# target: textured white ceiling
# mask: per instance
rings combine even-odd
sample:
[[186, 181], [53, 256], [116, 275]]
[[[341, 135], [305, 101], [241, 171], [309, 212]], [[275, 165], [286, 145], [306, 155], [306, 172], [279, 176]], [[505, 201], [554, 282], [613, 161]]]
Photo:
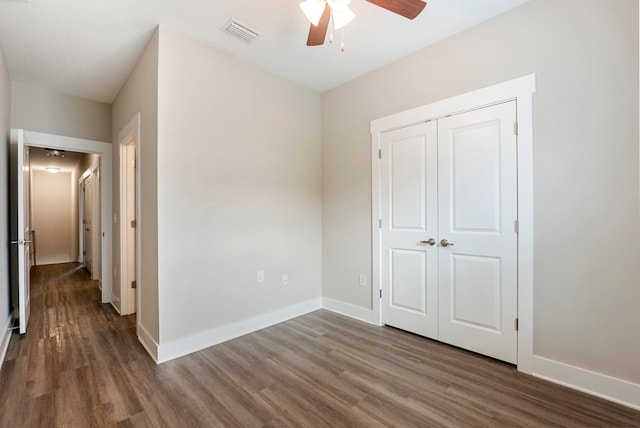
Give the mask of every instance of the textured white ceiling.
[[[346, 52], [340, 53], [338, 43], [316, 47], [306, 47], [306, 38], [309, 26], [298, 6], [299, 0], [0, 0], [0, 42], [13, 80], [45, 87], [65, 93], [110, 103], [115, 97], [157, 25], [162, 24], [173, 30], [210, 44], [294, 82], [320, 92], [327, 90], [521, 4], [529, 0], [430, 0], [422, 14], [412, 22], [362, 0], [352, 0], [351, 5], [358, 17], [344, 29]], [[222, 27], [232, 16], [264, 34], [250, 46], [222, 32]]]

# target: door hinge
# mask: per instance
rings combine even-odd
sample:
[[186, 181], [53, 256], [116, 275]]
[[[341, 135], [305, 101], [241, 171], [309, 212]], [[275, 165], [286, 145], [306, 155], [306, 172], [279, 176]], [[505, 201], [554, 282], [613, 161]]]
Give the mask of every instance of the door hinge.
[[378, 149], [378, 158], [381, 159], [382, 155], [382, 150], [380, 149]]
[[514, 123], [514, 135], [518, 136], [518, 123], [516, 120]]
[[382, 219], [379, 219], [379, 229], [382, 229]]
[[379, 298], [382, 299], [382, 289], [380, 289], [379, 292]]
[[135, 289], [136, 287], [137, 289], [137, 285], [135, 280], [131, 282], [131, 288]]
[[131, 228], [136, 228], [136, 220], [131, 220], [130, 225], [131, 223]]
[[519, 233], [519, 221], [517, 220], [515, 220], [514, 223], [515, 232], [516, 234]]
[[519, 319], [517, 318], [515, 318], [514, 327], [515, 327], [515, 331], [518, 331], [519, 329]]

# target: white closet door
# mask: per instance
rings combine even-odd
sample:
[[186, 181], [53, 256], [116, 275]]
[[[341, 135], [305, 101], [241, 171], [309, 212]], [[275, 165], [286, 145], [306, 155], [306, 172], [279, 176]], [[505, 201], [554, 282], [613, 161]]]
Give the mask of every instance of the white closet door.
[[382, 319], [384, 323], [429, 337], [437, 337], [438, 325], [438, 294], [437, 231], [437, 127], [434, 121], [405, 128], [382, 134], [381, 187], [381, 208], [383, 215], [381, 242]]
[[517, 363], [517, 333], [514, 325], [517, 314], [517, 236], [515, 225], [517, 218], [517, 151], [514, 127], [515, 119], [515, 101], [440, 119], [438, 123], [438, 141], [439, 271], [439, 340], [511, 363]]

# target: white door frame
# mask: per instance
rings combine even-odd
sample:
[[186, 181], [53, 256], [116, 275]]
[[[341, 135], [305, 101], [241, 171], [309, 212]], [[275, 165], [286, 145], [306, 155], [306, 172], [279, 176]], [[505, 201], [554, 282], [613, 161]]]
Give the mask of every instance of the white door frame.
[[381, 289], [381, 253], [379, 220], [382, 218], [380, 178], [379, 149], [381, 148], [381, 134], [384, 132], [444, 117], [453, 114], [476, 109], [512, 100], [516, 101], [518, 128], [518, 162], [518, 220], [519, 224], [518, 245], [518, 317], [519, 321], [518, 342], [518, 371], [533, 373], [533, 286], [534, 282], [533, 259], [534, 255], [533, 238], [534, 219], [533, 190], [533, 95], [536, 89], [535, 73], [505, 82], [371, 121], [370, 130], [372, 137], [372, 238], [373, 249], [372, 264], [373, 322], [381, 326], [381, 307], [380, 300], [377, 296]]
[[[141, 307], [140, 303], [141, 271], [140, 262], [141, 258], [140, 249], [141, 236], [140, 209], [140, 113], [137, 113], [118, 134], [118, 146], [120, 157], [120, 257], [119, 263], [120, 279], [120, 313], [124, 315], [136, 312], [138, 323], [141, 318], [140, 311]], [[135, 200], [135, 216], [136, 220], [135, 237], [135, 280], [137, 285], [135, 291], [135, 309], [129, 300], [129, 291], [131, 280], [126, 273], [127, 259], [127, 236], [131, 229], [124, 219], [124, 215], [127, 205], [126, 195], [127, 191], [127, 184], [125, 178], [126, 160], [123, 155], [128, 145], [135, 144], [135, 157], [136, 161], [135, 176], [135, 191], [137, 196]]]
[[111, 300], [112, 278], [112, 224], [110, 220], [112, 211], [112, 143], [62, 136], [30, 131], [24, 131], [25, 145], [36, 147], [49, 148], [97, 154], [101, 156], [100, 173], [100, 202], [101, 252], [100, 275], [102, 290], [101, 302], [108, 304]]

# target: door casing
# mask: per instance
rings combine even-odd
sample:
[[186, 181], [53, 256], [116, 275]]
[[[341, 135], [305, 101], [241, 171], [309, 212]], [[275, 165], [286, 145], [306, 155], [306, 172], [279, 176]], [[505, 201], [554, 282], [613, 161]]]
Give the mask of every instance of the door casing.
[[100, 219], [100, 233], [101, 247], [100, 278], [102, 290], [101, 297], [102, 304], [111, 302], [112, 276], [112, 222], [107, 220], [111, 218], [112, 208], [112, 144], [105, 142], [23, 130], [18, 130], [24, 133], [25, 145], [29, 146], [73, 151], [87, 153], [94, 153], [100, 155], [100, 178], [99, 182], [100, 190]]
[[372, 298], [373, 322], [381, 326], [381, 307], [379, 295], [381, 288], [381, 252], [379, 223], [382, 218], [379, 153], [382, 133], [428, 121], [513, 100], [516, 102], [517, 133], [518, 201], [518, 318], [519, 322], [518, 341], [518, 370], [527, 373], [533, 373], [533, 196], [533, 95], [536, 89], [535, 73], [525, 76], [395, 114], [371, 121], [370, 128], [372, 143], [372, 240], [373, 247], [372, 258]]

